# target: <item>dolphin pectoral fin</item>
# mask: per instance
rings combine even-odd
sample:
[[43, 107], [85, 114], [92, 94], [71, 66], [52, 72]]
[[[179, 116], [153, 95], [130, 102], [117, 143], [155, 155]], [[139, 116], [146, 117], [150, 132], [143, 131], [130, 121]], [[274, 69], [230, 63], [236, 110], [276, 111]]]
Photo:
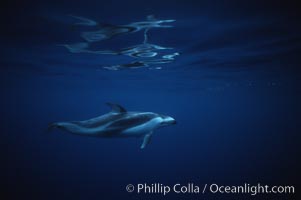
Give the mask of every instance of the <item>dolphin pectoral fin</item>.
[[141, 145], [140, 149], [144, 149], [146, 146], [146, 145], [150, 143], [152, 136], [152, 132], [150, 133], [145, 135], [143, 141], [142, 145]]
[[110, 102], [106, 103], [107, 105], [111, 107], [112, 111], [111, 109], [111, 112], [118, 113], [124, 113], [128, 111], [121, 106], [117, 104], [109, 103]]

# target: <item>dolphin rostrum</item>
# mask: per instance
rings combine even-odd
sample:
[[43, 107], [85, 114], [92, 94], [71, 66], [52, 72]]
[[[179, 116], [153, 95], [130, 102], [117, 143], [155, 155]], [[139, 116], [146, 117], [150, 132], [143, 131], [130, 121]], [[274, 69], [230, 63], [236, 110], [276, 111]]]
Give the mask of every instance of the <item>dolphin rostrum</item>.
[[121, 106], [117, 104], [108, 103], [106, 104], [112, 108], [111, 112], [92, 119], [82, 121], [60, 122], [53, 123], [49, 125], [50, 129], [54, 128], [58, 128], [70, 132], [74, 134], [87, 136], [106, 137], [144, 137], [143, 142], [140, 148], [144, 149], [145, 147], [150, 141], [154, 130], [160, 127], [173, 124], [176, 124], [176, 120], [169, 116], [164, 115], [151, 112], [128, 112]]

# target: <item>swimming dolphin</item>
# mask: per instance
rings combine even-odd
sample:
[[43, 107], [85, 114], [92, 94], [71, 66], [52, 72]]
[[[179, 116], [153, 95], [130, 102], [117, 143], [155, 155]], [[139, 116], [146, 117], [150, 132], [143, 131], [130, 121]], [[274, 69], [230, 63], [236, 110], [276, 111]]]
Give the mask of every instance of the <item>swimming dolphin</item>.
[[112, 108], [111, 112], [92, 119], [82, 121], [60, 122], [53, 123], [49, 125], [49, 129], [57, 128], [79, 135], [89, 136], [104, 137], [108, 138], [113, 137], [144, 137], [143, 142], [140, 148], [144, 149], [145, 147], [150, 141], [154, 130], [160, 127], [173, 124], [176, 124], [176, 120], [169, 116], [164, 115], [151, 112], [128, 112], [121, 106], [117, 104], [108, 103], [106, 104]]

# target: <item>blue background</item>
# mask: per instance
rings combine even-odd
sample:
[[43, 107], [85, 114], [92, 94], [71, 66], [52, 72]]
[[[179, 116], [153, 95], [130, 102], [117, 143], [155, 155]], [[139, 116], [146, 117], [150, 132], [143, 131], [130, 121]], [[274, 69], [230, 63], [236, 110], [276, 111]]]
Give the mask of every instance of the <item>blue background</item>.
[[[0, 58], [1, 82], [1, 135], [1, 188], [5, 190], [1, 195], [8, 195], [13, 199], [140, 199], [144, 198], [159, 199], [225, 198], [234, 199], [236, 195], [167, 195], [139, 195], [126, 192], [125, 186], [130, 183], [160, 183], [168, 185], [192, 182], [198, 185], [214, 183], [228, 185], [254, 184], [285, 185], [299, 185], [300, 153], [300, 54], [301, 46], [299, 13], [296, 2], [252, 1], [175, 1], [163, 0], [141, 1], [136, 0], [128, 1], [10, 1], [1, 5], [1, 54]], [[147, 15], [153, 14], [160, 19], [177, 19], [172, 29], [151, 29], [149, 35], [152, 43], [175, 48], [180, 54], [173, 63], [161, 65], [163, 70], [138, 69], [115, 71], [101, 70], [103, 64], [116, 64], [123, 56], [73, 54], [56, 44], [76, 41], [76, 36], [64, 21], [66, 13], [115, 24], [125, 24], [136, 21], [143, 21]], [[131, 111], [150, 111], [173, 116], [179, 124], [157, 130], [150, 145], [143, 151], [139, 149], [142, 139], [102, 139], [76, 136], [58, 131], [45, 133], [49, 122], [88, 119], [108, 112], [105, 102], [119, 103]], [[109, 46], [120, 46], [138, 43], [144, 39], [140, 31], [127, 39], [105, 44]], [[258, 196], [262, 198], [287, 198], [292, 196], [280, 194], [276, 195]]]

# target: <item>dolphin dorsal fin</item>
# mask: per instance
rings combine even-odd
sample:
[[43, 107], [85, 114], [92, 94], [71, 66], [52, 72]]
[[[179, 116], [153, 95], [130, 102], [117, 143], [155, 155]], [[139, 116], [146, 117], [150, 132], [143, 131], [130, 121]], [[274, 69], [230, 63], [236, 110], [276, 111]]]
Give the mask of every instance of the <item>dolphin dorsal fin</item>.
[[125, 109], [121, 106], [117, 104], [111, 103], [107, 102], [109, 103], [106, 103], [107, 105], [111, 107], [112, 111], [111, 109], [111, 112], [118, 113], [123, 113], [127, 112], [126, 109]]

